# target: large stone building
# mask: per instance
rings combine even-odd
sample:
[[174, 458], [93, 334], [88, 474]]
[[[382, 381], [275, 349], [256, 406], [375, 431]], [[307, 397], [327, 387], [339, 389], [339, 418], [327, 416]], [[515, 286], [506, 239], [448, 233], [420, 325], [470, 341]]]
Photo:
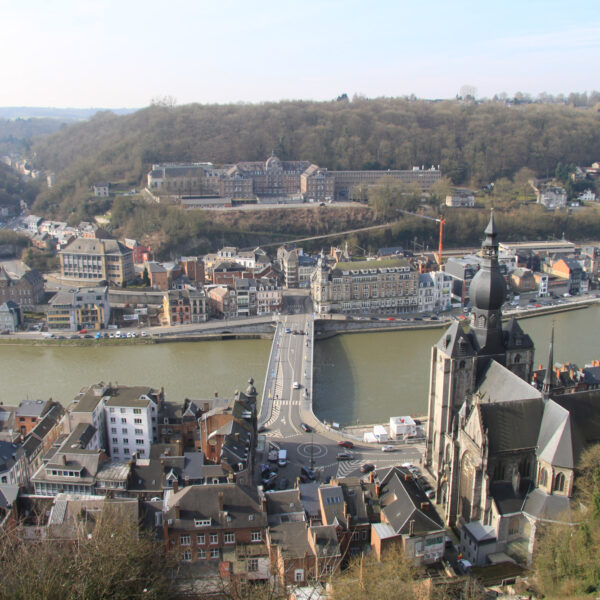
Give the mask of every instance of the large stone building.
[[77, 238], [59, 252], [61, 278], [93, 285], [103, 280], [121, 286], [133, 280], [135, 276], [132, 254], [132, 250], [115, 240], [109, 240]]
[[414, 167], [410, 170], [386, 170], [330, 171], [304, 160], [294, 161], [283, 161], [273, 154], [265, 161], [241, 162], [216, 169], [211, 163], [155, 164], [148, 175], [148, 189], [154, 193], [165, 193], [182, 197], [188, 195], [214, 196], [237, 200], [285, 199], [295, 197], [318, 202], [362, 197], [369, 186], [377, 184], [384, 178], [409, 183], [415, 183], [423, 189], [427, 189], [441, 178], [441, 171], [433, 166], [429, 169]]
[[[541, 390], [531, 384], [534, 349], [532, 340], [513, 319], [503, 327], [501, 309], [506, 293], [505, 283], [498, 264], [497, 232], [492, 214], [483, 242], [481, 267], [471, 282], [470, 295], [473, 306], [471, 326], [467, 333], [458, 322], [452, 324], [432, 350], [426, 464], [436, 480], [437, 500], [448, 524], [463, 527], [463, 551], [478, 561], [484, 562], [490, 553], [503, 552], [526, 562], [532, 555], [536, 531], [540, 524], [549, 521], [568, 521], [575, 469], [582, 451], [587, 445], [600, 441], [600, 394], [597, 390], [567, 394], [555, 393], [550, 377]], [[552, 350], [548, 361], [552, 365]]]
[[311, 278], [311, 290], [316, 313], [323, 314], [334, 312], [355, 313], [360, 312], [399, 313], [418, 311], [418, 293], [419, 275], [411, 266], [407, 259], [401, 258], [376, 261], [348, 262], [339, 262], [331, 270], [322, 256]]
[[36, 270], [31, 270], [27, 271], [20, 277], [11, 277], [3, 267], [0, 267], [0, 305], [11, 300], [21, 308], [30, 308], [43, 302], [45, 290], [43, 276]]

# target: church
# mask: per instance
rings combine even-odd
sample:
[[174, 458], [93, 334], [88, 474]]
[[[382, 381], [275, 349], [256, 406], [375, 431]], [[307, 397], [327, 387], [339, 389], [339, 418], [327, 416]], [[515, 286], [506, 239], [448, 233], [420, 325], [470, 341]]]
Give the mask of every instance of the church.
[[574, 475], [582, 451], [589, 445], [600, 442], [600, 390], [555, 394], [552, 383], [553, 347], [550, 343], [548, 375], [541, 386], [533, 384], [534, 343], [514, 318], [503, 325], [501, 309], [506, 297], [506, 284], [498, 265], [498, 233], [492, 212], [482, 245], [482, 266], [471, 282], [472, 318], [468, 332], [457, 322], [452, 324], [432, 349], [429, 393], [426, 465], [436, 481], [436, 498], [448, 526], [457, 526], [461, 531], [461, 548], [467, 559], [481, 565], [508, 557], [529, 563], [533, 552], [536, 530], [546, 522], [570, 522]]

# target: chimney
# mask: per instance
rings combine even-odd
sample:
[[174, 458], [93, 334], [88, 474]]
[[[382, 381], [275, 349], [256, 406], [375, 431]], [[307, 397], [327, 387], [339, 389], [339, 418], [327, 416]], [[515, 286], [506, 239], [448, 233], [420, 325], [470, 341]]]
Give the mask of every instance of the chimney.
[[371, 485], [374, 481], [374, 474], [372, 470], [369, 475], [369, 483], [371, 483]]
[[429, 502], [421, 502], [420, 508], [422, 509], [420, 510], [427, 510], [429, 507], [430, 506]]
[[378, 497], [379, 497], [381, 493], [381, 486], [378, 484], [376, 484], [375, 493], [377, 498]]
[[266, 513], [267, 509], [267, 500], [265, 495], [263, 495], [261, 499], [261, 510]]
[[62, 465], [66, 465], [67, 463], [66, 456], [64, 453], [61, 455], [61, 459]]
[[222, 491], [219, 491], [218, 495], [219, 511], [222, 512], [223, 512], [224, 508], [224, 495]]
[[409, 537], [413, 537], [414, 535], [414, 527], [415, 521], [413, 520], [412, 519], [409, 523]]
[[174, 508], [175, 512], [175, 517], [176, 519], [180, 519], [180, 507], [177, 503]]
[[173, 493], [177, 493], [178, 491], [178, 481], [176, 478], [173, 483]]

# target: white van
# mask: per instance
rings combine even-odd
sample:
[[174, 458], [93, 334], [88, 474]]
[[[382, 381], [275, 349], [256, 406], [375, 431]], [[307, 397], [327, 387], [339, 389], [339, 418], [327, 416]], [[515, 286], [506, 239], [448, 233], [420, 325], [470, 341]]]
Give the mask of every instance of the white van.
[[299, 389], [301, 388], [301, 384], [297, 381], [293, 382], [293, 388], [295, 389]]
[[287, 464], [287, 450], [283, 449], [280, 449], [278, 455], [278, 465], [281, 467], [285, 467]]

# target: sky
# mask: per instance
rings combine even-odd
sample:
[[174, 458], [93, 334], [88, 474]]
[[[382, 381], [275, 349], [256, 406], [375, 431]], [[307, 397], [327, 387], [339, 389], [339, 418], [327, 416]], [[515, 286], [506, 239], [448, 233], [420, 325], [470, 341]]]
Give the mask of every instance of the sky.
[[556, 94], [600, 90], [600, 1], [594, 0], [445, 1], [367, 0], [266, 0], [259, 2], [252, 0], [174, 0], [170, 2], [150, 0], [1, 0], [0, 5], [0, 106], [27, 106], [129, 108], [143, 107], [160, 98], [171, 97], [180, 105], [190, 103], [253, 103], [288, 99], [331, 100], [343, 93], [370, 97], [415, 95], [421, 98], [454, 98], [464, 84], [475, 87], [477, 97], [490, 97], [498, 93]]

